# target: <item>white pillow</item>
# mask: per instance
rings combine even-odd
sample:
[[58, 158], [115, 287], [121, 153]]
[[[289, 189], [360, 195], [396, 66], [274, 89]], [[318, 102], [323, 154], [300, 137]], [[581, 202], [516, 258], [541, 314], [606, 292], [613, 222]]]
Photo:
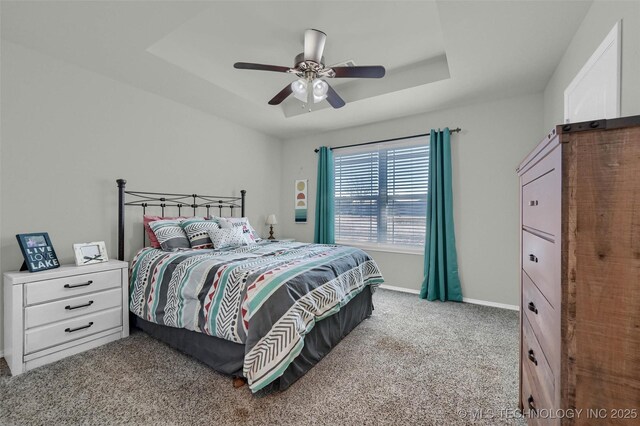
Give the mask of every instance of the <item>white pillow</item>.
[[242, 228], [238, 227], [232, 227], [234, 228], [212, 229], [207, 231], [215, 249], [220, 249], [228, 247], [235, 247], [248, 245], [247, 241], [243, 233]]
[[222, 229], [227, 229], [235, 227], [241, 228], [246, 239], [248, 244], [254, 244], [261, 240], [261, 239], [255, 230], [251, 225], [248, 218], [244, 217], [240, 218], [222, 218], [216, 217], [215, 219]]

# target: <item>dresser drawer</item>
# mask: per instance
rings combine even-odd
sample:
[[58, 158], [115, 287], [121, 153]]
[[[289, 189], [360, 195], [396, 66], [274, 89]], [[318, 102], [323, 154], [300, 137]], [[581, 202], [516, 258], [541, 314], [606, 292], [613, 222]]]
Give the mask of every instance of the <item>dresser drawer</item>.
[[118, 307], [94, 313], [28, 330], [25, 333], [25, 354], [31, 353], [103, 331], [122, 326], [122, 309]]
[[522, 309], [543, 351], [546, 355], [554, 375], [559, 374], [560, 360], [560, 317], [559, 310], [555, 310], [549, 303], [526, 273], [522, 270]]
[[25, 285], [26, 299], [26, 305], [32, 305], [75, 296], [117, 287], [121, 287], [121, 270], [112, 270], [95, 273], [76, 275], [39, 282], [29, 283]]
[[541, 347], [535, 335], [531, 326], [526, 318], [523, 318], [522, 325], [522, 366], [527, 365], [528, 371], [531, 373], [529, 379], [537, 389], [540, 397], [550, 406], [555, 398], [555, 376], [548, 362], [547, 355]]
[[520, 181], [522, 186], [524, 186], [531, 182], [552, 171], [561, 169], [561, 150], [559, 144], [555, 148], [539, 158], [533, 161], [534, 165], [529, 168], [525, 173], [521, 175]]
[[25, 308], [25, 328], [28, 329], [42, 325], [73, 318], [95, 312], [114, 307], [119, 307], [122, 303], [122, 296], [120, 287], [100, 292], [99, 292], [32, 306]]
[[559, 425], [560, 423], [558, 419], [549, 418], [548, 411], [552, 409], [551, 403], [542, 397], [539, 390], [536, 386], [532, 376], [526, 365], [522, 364], [521, 399], [523, 406], [523, 411], [529, 425]]
[[542, 238], [523, 230], [522, 233], [522, 266], [525, 271], [554, 309], [560, 307], [561, 291], [560, 278], [560, 256], [559, 245]]
[[555, 236], [559, 236], [560, 232], [561, 214], [561, 178], [559, 169], [553, 168], [545, 174], [539, 177], [523, 186], [522, 191], [522, 222], [523, 226], [530, 227], [548, 234]]

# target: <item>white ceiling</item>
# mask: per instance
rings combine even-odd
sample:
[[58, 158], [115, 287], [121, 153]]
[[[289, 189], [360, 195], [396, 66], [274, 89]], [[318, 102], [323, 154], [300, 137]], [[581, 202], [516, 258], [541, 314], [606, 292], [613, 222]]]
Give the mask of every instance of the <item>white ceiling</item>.
[[[591, 1], [323, 1], [236, 1], [198, 2], [183, 1], [41, 2], [1, 2], [2, 38], [142, 89], [281, 138], [359, 125], [457, 105], [542, 91], [590, 5]], [[316, 28], [328, 33], [325, 55], [327, 65], [352, 60], [358, 65], [385, 65], [388, 74], [381, 80], [335, 80], [330, 82], [347, 102], [345, 107], [335, 110], [322, 103], [313, 107], [313, 112], [303, 111], [299, 102], [292, 98], [277, 107], [267, 105], [268, 100], [293, 79], [292, 75], [233, 69], [236, 61], [292, 66], [294, 56], [302, 51], [303, 32], [307, 28]]]

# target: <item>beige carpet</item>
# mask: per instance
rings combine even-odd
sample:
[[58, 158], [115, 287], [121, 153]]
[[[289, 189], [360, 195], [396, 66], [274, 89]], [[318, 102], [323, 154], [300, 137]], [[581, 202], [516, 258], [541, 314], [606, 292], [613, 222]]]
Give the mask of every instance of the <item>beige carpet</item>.
[[[160, 424], [191, 425], [271, 424], [294, 425], [350, 425], [403, 424], [407, 425], [506, 424], [522, 423], [511, 418], [517, 403], [518, 381], [518, 312], [465, 304], [428, 302], [409, 294], [380, 290], [374, 295], [375, 309], [372, 317], [361, 324], [324, 359], [287, 391], [252, 395], [247, 387], [233, 389], [230, 378], [220, 374], [138, 331], [125, 339], [32, 371], [17, 377], [10, 377], [4, 360], [0, 360], [0, 425], [106, 424], [156, 425]], [[473, 420], [483, 410], [483, 418]]]

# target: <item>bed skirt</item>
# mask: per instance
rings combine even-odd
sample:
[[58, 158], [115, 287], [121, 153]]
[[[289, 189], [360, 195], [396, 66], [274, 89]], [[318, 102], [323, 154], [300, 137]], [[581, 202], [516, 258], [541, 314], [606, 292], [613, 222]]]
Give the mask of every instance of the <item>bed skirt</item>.
[[[365, 319], [369, 317], [373, 310], [372, 292], [370, 286], [366, 286], [363, 290], [334, 315], [317, 322], [311, 331], [304, 338], [304, 347], [298, 357], [288, 366], [283, 375], [265, 387], [265, 390], [285, 390], [308, 371], [325, 356], [350, 332]], [[132, 324], [151, 336], [186, 354], [192, 356], [215, 370], [224, 374], [241, 377], [245, 352], [244, 345], [236, 343], [216, 337], [184, 329], [165, 326], [149, 322], [131, 314], [133, 319]]]

